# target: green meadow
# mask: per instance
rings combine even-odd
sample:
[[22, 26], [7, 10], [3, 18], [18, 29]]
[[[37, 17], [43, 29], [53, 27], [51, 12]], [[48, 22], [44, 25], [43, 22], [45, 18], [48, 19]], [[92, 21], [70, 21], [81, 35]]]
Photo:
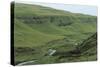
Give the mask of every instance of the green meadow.
[[[97, 34], [97, 29], [96, 31], [97, 23], [97, 17], [95, 16], [88, 15], [76, 13], [72, 13], [68, 11], [58, 10], [53, 8], [30, 4], [16, 3], [15, 2], [14, 11], [14, 45], [15, 59], [15, 63], [16, 65], [24, 62], [37, 60], [34, 62], [30, 64], [44, 64], [59, 63], [70, 62], [89, 61], [93, 61], [97, 60], [97, 38], [96, 40]], [[51, 50], [56, 50], [51, 56], [49, 52]]]

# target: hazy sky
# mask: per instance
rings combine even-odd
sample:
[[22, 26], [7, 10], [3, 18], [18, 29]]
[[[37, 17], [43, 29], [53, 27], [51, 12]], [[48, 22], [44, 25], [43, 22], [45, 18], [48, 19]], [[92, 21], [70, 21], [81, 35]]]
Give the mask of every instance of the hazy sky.
[[[75, 13], [81, 13], [86, 14], [93, 15], [97, 16], [97, 7], [96, 6], [92, 6], [80, 5], [72, 5], [62, 4], [48, 3], [40, 3], [34, 2], [30, 1], [32, 2], [22, 2], [24, 3], [35, 4], [44, 6], [51, 7], [57, 9], [59, 9], [69, 11]], [[19, 2], [20, 2], [20, 1], [19, 0]]]

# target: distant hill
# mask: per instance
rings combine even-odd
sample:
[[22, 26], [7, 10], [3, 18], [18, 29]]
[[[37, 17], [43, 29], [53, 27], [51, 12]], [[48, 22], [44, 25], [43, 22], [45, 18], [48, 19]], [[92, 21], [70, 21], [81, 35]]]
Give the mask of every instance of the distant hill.
[[[15, 54], [15, 58], [16, 64], [17, 64], [24, 61], [29, 61], [33, 59], [41, 58], [42, 55], [43, 57], [47, 50], [52, 49], [56, 49], [58, 51], [69, 51], [76, 48], [75, 43], [80, 43], [87, 39], [89, 37], [93, 35], [96, 31], [97, 18], [96, 16], [92, 16], [88, 15], [72, 13], [67, 11], [59, 10], [52, 8], [48, 7], [44, 7], [39, 5], [26, 4], [20, 3], [15, 3], [14, 10], [15, 12], [11, 14], [13, 15], [14, 13], [14, 40]], [[42, 63], [54, 63], [56, 58], [57, 57], [50, 57], [49, 59], [47, 58], [49, 61], [48, 62], [42, 61]], [[88, 47], [90, 47], [91, 46], [87, 46], [83, 45], [85, 46], [83, 47], [80, 46], [80, 50], [82, 48], [83, 50]], [[88, 39], [87, 42], [81, 43], [89, 45], [93, 43], [88, 43]], [[51, 58], [52, 60], [52, 62], [50, 60]], [[95, 41], [92, 42], [96, 42], [96, 39]], [[94, 46], [96, 46], [95, 44]], [[41, 63], [40, 61], [39, 63]], [[93, 49], [94, 51], [94, 48]]]

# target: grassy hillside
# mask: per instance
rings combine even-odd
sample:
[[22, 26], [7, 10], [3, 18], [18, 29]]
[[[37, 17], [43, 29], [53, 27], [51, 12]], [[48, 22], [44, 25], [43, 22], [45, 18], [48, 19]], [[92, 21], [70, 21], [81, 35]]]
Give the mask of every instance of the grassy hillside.
[[80, 61], [93, 61], [97, 60], [97, 33], [93, 34], [93, 35], [89, 37], [80, 44], [75, 47], [76, 48], [69, 50], [71, 51], [65, 51], [59, 52], [59, 51], [54, 54], [54, 56], [59, 56], [57, 60], [59, 62], [67, 62]]
[[[96, 32], [96, 27], [97, 17], [95, 16], [93, 16], [81, 14], [72, 13], [67, 11], [59, 10], [53, 8], [40, 6], [38, 5], [29, 4], [15, 3], [15, 9], [14, 16], [15, 14], [14, 21], [14, 38], [15, 56], [15, 63], [17, 64], [22, 62], [34, 60], [35, 59], [39, 61], [35, 63], [32, 64], [50, 63], [56, 63], [59, 57], [58, 55], [56, 56], [44, 56], [48, 51], [49, 49], [53, 49], [57, 51], [58, 52], [67, 52], [72, 50], [76, 48], [76, 45], [74, 44], [80, 44], [85, 40]], [[45, 59], [42, 59], [42, 57], [45, 57]], [[62, 61], [60, 62], [65, 62], [63, 61]], [[94, 48], [93, 50], [95, 50]], [[87, 57], [83, 57], [85, 58]], [[87, 59], [83, 59], [85, 60]], [[91, 60], [90, 58], [89, 60]], [[49, 62], [46, 62], [47, 61]]]

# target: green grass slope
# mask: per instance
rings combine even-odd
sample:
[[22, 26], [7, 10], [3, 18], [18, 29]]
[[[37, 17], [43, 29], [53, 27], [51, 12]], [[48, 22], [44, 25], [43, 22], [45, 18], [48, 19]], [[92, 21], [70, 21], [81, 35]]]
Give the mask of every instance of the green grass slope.
[[[30, 44], [30, 47], [35, 46], [40, 44], [41, 45], [45, 42], [47, 42], [51, 40], [56, 39], [63, 38], [63, 36], [59, 36], [49, 35], [38, 31], [34, 29], [33, 29], [27, 25], [23, 23], [20, 21], [16, 20], [15, 23], [15, 29], [14, 27], [15, 31], [14, 30], [15, 38], [15, 46], [24, 46], [24, 47], [27, 46], [27, 48]], [[44, 38], [45, 38], [45, 39], [44, 40]], [[16, 44], [17, 44], [18, 45], [16, 45]]]
[[53, 56], [59, 56], [58, 60], [56, 61], [63, 62], [61, 61], [66, 62], [80, 61], [93, 61], [97, 60], [97, 33], [94, 34], [85, 40], [80, 44], [74, 48], [74, 51], [73, 49], [69, 51], [62, 52], [58, 52]]
[[[14, 39], [15, 57], [15, 64], [22, 63], [20, 62], [35, 60], [33, 59], [42, 60], [35, 64], [44, 63], [54, 63], [58, 62], [56, 61], [59, 56], [49, 56], [45, 57], [44, 55], [46, 54], [49, 49], [54, 49], [58, 51], [59, 52], [67, 52], [76, 48], [75, 43], [79, 44], [92, 35], [96, 32], [96, 27], [97, 17], [95, 16], [93, 16], [81, 14], [72, 13], [67, 11], [59, 10], [53, 8], [40, 6], [39, 5], [27, 4], [19, 3], [15, 3], [14, 10], [16, 11], [12, 14], [16, 15], [14, 17]], [[47, 59], [42, 59], [40, 58], [44, 57]], [[45, 61], [49, 60], [48, 61], [48, 62]]]

